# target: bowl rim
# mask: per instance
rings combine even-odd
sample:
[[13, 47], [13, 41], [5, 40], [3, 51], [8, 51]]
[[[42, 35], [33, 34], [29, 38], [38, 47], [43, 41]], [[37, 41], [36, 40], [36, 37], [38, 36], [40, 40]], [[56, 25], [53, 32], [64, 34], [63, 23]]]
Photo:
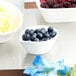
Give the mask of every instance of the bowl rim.
[[40, 5], [40, 3], [41, 5], [40, 0], [36, 0], [36, 4], [39, 9], [46, 10], [71, 10], [76, 9], [76, 8], [42, 8]]
[[23, 23], [23, 16], [21, 12], [18, 8], [16, 8], [18, 7], [13, 4], [7, 1], [0, 1], [0, 5], [1, 3], [6, 5], [7, 5], [7, 4], [14, 8], [19, 14], [21, 18], [19, 19], [21, 19], [19, 23], [19, 26], [13, 31], [4, 32], [3, 34], [1, 31], [0, 35], [5, 35], [10, 34], [15, 32], [20, 28]]
[[[45, 42], [45, 43], [52, 40], [58, 37], [59, 34], [59, 31], [57, 29], [53, 27], [54, 30], [57, 32], [56, 36], [53, 38], [45, 41], [36, 42], [36, 41], [24, 41], [24, 40], [22, 40], [22, 36], [24, 33], [26, 29], [32, 29], [32, 28], [35, 29], [35, 28], [38, 29], [38, 28], [42, 28], [43, 27], [44, 28], [44, 27], [47, 27], [47, 28], [52, 26], [47, 26], [47, 25], [33, 25], [33, 26], [26, 26], [25, 29], [22, 31], [22, 33], [20, 34], [19, 41], [23, 43], [44, 43]], [[33, 27], [31, 28], [31, 27]], [[36, 27], [34, 28], [34, 27]]]

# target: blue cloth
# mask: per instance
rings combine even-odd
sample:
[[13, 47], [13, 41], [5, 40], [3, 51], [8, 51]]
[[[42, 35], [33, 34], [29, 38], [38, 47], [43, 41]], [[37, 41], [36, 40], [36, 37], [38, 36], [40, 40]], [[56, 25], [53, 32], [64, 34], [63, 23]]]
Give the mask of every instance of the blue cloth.
[[32, 69], [31, 67], [25, 69], [23, 73], [26, 74], [27, 74], [31, 76], [57, 76], [57, 74], [60, 74], [61, 76], [65, 76], [67, 71], [70, 72], [68, 71], [70, 68], [67, 70], [67, 68], [64, 64], [64, 59], [57, 60], [57, 61], [53, 63], [49, 62], [48, 62], [45, 60], [39, 55], [37, 55], [33, 61], [32, 63], [33, 65]]

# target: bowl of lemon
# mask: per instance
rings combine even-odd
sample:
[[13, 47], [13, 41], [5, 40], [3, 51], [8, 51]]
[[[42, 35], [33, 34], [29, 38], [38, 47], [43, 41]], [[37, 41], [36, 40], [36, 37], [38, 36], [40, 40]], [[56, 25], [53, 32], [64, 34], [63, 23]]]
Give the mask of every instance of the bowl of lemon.
[[14, 5], [13, 4], [6, 1], [0, 1], [0, 43], [3, 43], [8, 41], [13, 35], [13, 34], [21, 28], [23, 21], [23, 16], [19, 9]]

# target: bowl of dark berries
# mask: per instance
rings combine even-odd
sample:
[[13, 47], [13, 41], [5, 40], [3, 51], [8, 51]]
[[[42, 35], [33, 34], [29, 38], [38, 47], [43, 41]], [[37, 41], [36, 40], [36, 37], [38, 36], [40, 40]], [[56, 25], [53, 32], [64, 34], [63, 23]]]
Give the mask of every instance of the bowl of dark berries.
[[52, 50], [52, 48], [57, 38], [58, 34], [58, 33], [57, 29], [53, 28], [53, 27], [41, 25], [36, 25], [38, 26], [29, 26], [24, 29], [20, 36], [20, 39], [19, 39], [27, 53], [32, 54], [44, 54]]
[[76, 14], [76, 0], [36, 0], [36, 4], [42, 15], [45, 21], [49, 23], [53, 23], [64, 22], [76, 22], [76, 16], [75, 18]]

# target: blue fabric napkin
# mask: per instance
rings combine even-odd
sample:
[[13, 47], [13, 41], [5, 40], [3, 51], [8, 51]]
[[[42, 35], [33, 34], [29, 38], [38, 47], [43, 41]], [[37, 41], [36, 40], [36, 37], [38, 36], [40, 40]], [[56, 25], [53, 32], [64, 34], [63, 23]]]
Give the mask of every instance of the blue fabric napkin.
[[66, 73], [69, 72], [70, 74], [71, 68], [68, 67], [64, 65], [64, 59], [60, 59], [55, 62], [51, 63], [53, 62], [48, 62], [39, 55], [37, 55], [33, 61], [33, 63], [32, 61], [33, 67], [29, 67], [25, 69], [23, 73], [26, 74], [30, 75], [31, 76], [57, 76], [57, 74], [61, 75], [62, 76], [66, 76]]

